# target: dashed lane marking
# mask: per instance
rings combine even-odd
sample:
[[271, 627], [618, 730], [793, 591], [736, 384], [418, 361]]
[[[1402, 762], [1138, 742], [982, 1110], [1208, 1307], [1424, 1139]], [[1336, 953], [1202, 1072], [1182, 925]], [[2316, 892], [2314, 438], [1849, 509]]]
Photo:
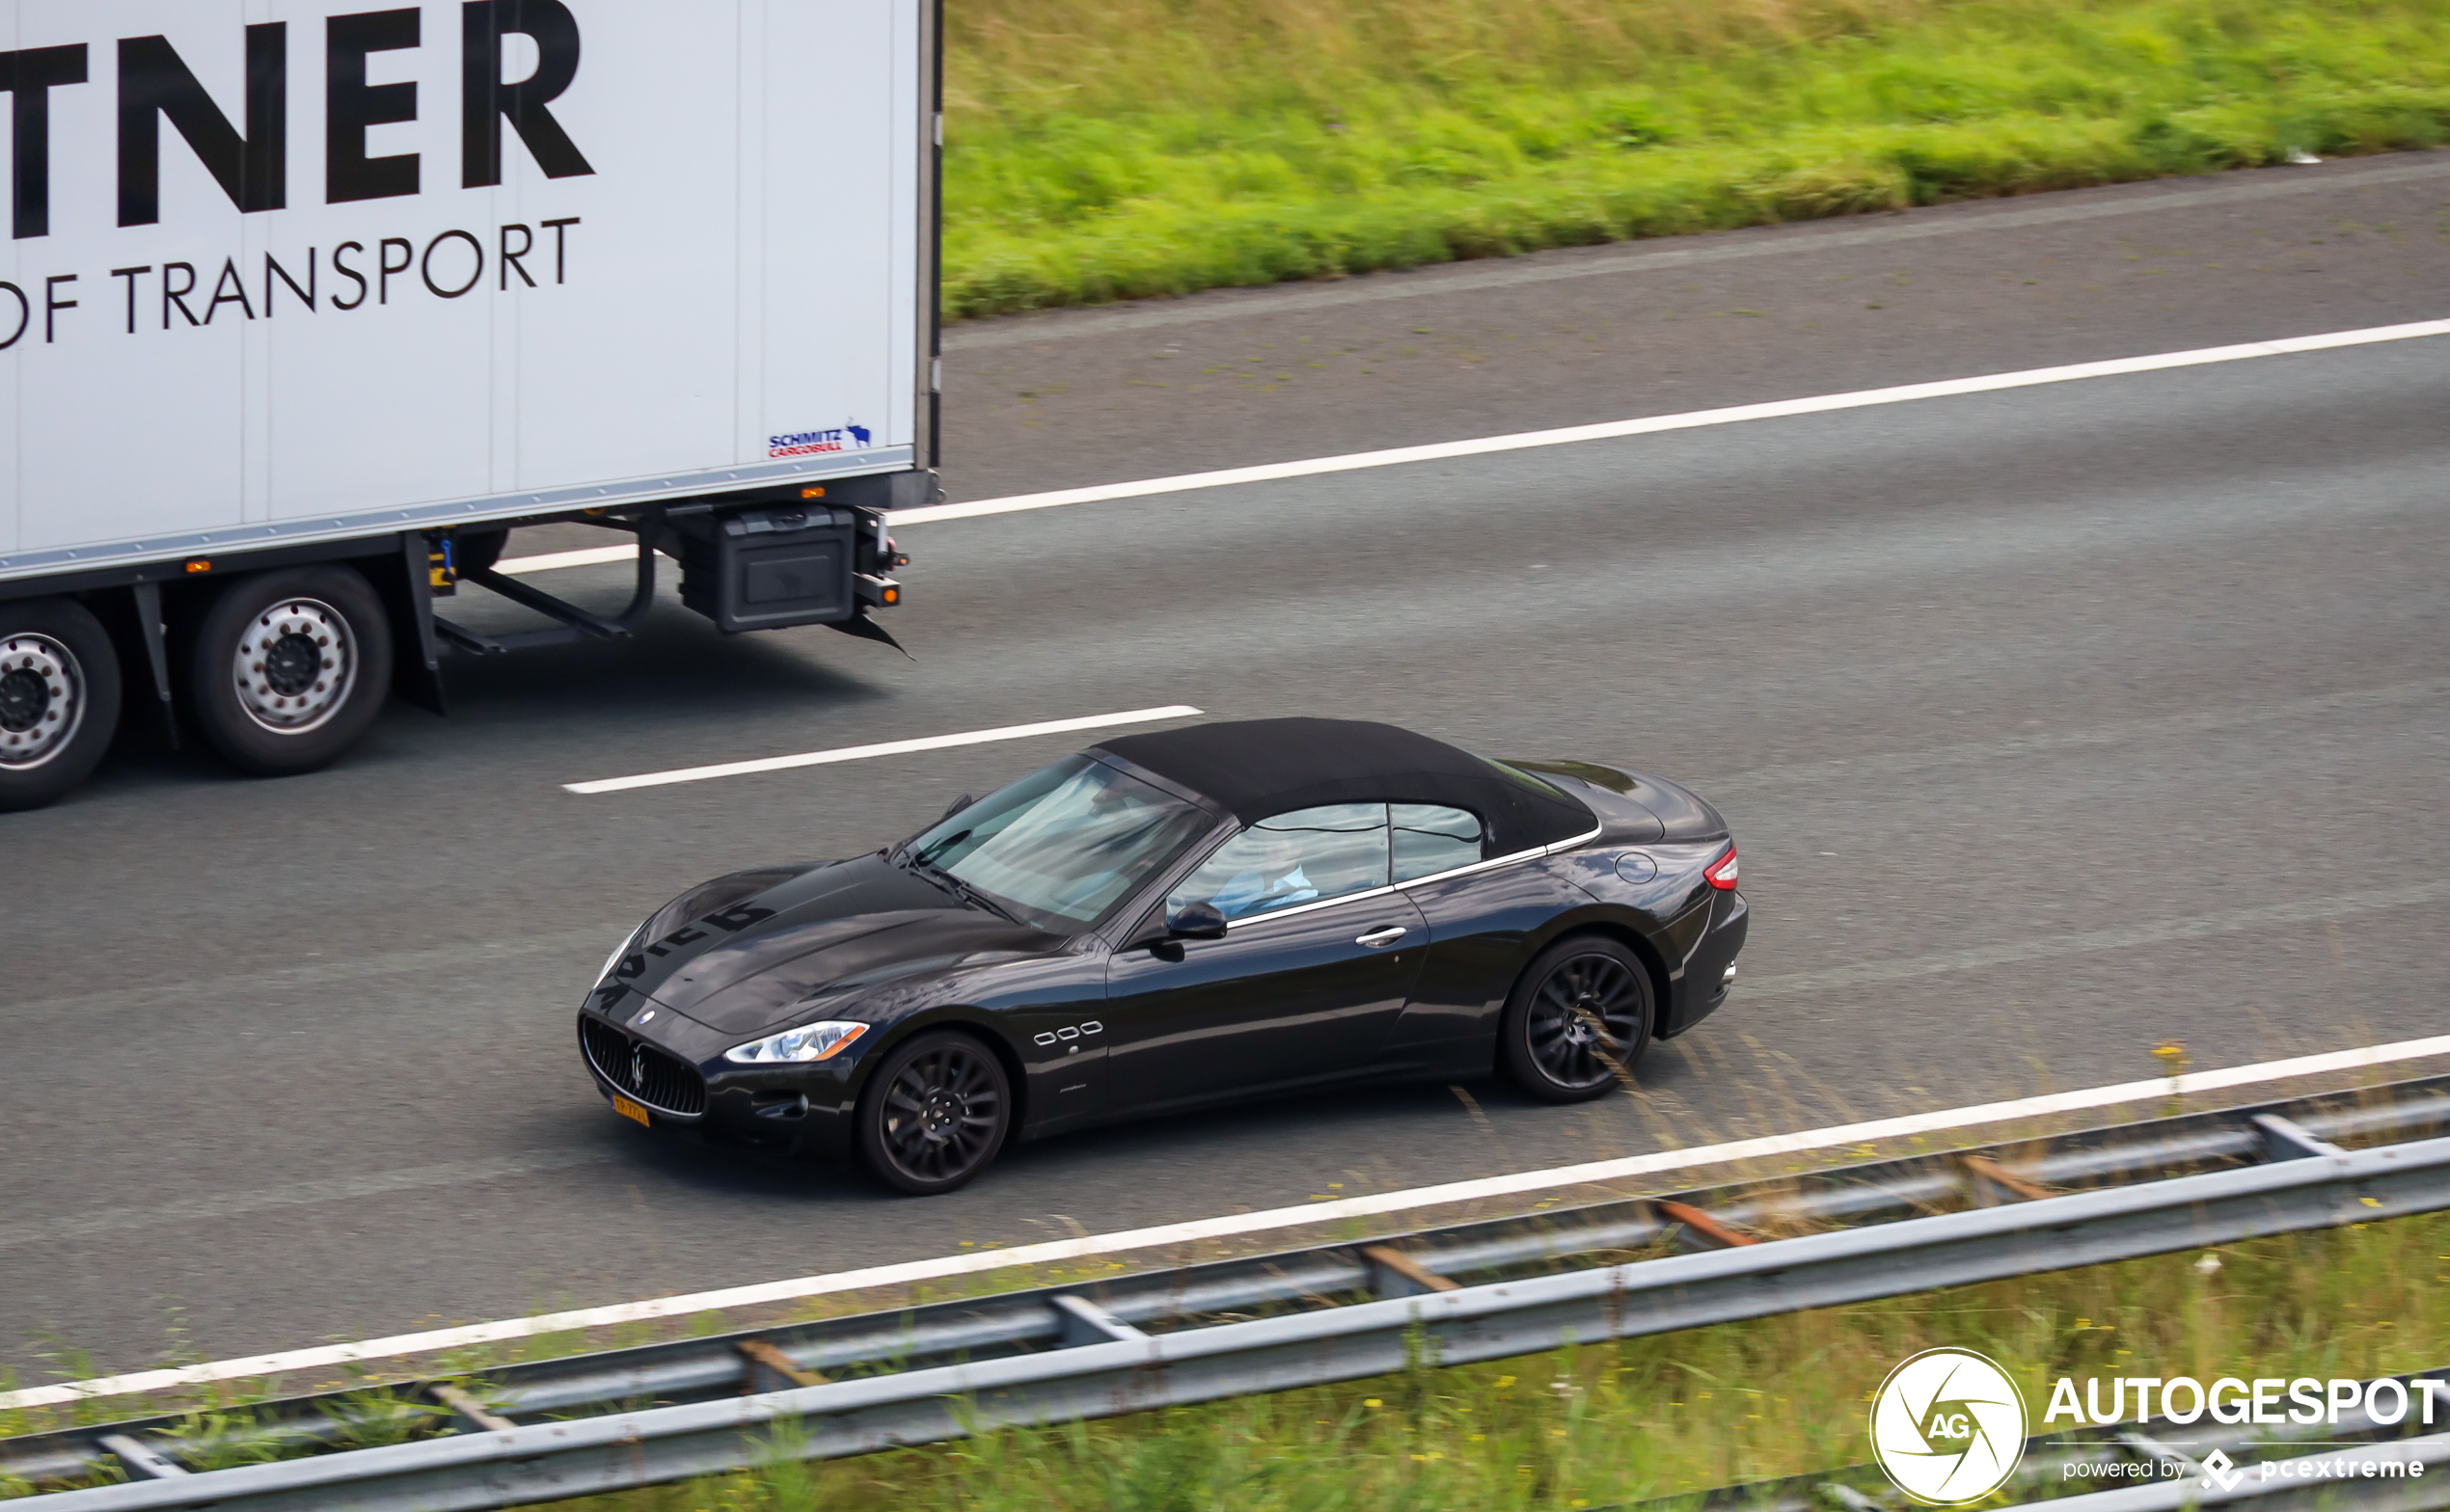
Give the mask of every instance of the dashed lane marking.
[[961, 733], [706, 766], [562, 785], [573, 794], [593, 795], [1069, 732], [1198, 716], [1204, 711], [1191, 706], [1176, 705]]

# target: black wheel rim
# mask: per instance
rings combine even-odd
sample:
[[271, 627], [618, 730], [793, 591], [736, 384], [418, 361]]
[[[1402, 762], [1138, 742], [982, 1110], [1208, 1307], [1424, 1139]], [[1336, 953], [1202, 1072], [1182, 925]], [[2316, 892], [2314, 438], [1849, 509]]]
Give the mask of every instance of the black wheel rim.
[[932, 1183], [957, 1178], [972, 1172], [992, 1154], [1001, 1131], [1004, 1110], [1003, 1094], [982, 1052], [954, 1044], [926, 1050], [899, 1071], [884, 1092], [882, 1114], [885, 1150], [896, 1168], [915, 1180]]
[[1568, 958], [1551, 969], [1532, 998], [1527, 1018], [1529, 1048], [1534, 1062], [1549, 1079], [1567, 1089], [1586, 1090], [1619, 1077], [1645, 1032], [1645, 993], [1631, 967], [1613, 956], [1596, 952]]

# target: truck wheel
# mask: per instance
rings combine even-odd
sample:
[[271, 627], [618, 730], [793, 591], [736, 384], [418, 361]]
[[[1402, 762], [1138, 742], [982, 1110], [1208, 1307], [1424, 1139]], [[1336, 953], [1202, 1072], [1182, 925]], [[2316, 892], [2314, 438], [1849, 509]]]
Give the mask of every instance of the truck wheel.
[[47, 598], [0, 603], [0, 810], [29, 809], [48, 804], [89, 775], [110, 743], [121, 711], [121, 676], [111, 639], [93, 613], [73, 600]]
[[231, 581], [207, 609], [196, 628], [186, 671], [191, 710], [208, 742], [235, 766], [261, 774], [287, 774], [320, 769], [361, 739], [380, 710], [393, 675], [391, 629], [377, 596], [359, 572], [344, 566], [323, 564], [263, 573]]

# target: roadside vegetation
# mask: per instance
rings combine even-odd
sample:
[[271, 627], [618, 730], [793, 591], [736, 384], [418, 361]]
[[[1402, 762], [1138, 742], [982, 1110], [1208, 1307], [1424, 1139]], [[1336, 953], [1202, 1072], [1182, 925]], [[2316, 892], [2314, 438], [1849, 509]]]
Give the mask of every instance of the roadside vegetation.
[[1867, 1403], [1891, 1365], [1922, 1349], [1946, 1344], [1981, 1349], [2021, 1378], [2036, 1431], [2055, 1375], [2371, 1376], [2450, 1364], [2450, 1215], [2432, 1216], [2269, 1240], [1449, 1369], [1423, 1366], [1398, 1376], [807, 1466], [796, 1464], [660, 1490], [558, 1504], [559, 1512], [1417, 1512], [1595, 1508], [1865, 1462]]
[[2450, 141], [2450, 36], [2436, 0], [957, 0], [948, 9], [945, 313], [955, 317], [1401, 268], [1464, 258], [2407, 148]]

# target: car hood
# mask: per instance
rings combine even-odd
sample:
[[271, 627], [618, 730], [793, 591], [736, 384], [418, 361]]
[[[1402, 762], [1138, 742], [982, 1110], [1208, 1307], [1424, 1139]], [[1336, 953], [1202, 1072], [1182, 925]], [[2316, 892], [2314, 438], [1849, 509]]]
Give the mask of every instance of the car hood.
[[981, 909], [878, 854], [812, 869], [645, 943], [629, 959], [645, 963], [626, 984], [665, 1007], [714, 1029], [745, 1037], [799, 1019], [811, 999], [856, 993], [858, 988], [931, 969], [946, 969], [979, 957], [1042, 953], [1061, 940]]

